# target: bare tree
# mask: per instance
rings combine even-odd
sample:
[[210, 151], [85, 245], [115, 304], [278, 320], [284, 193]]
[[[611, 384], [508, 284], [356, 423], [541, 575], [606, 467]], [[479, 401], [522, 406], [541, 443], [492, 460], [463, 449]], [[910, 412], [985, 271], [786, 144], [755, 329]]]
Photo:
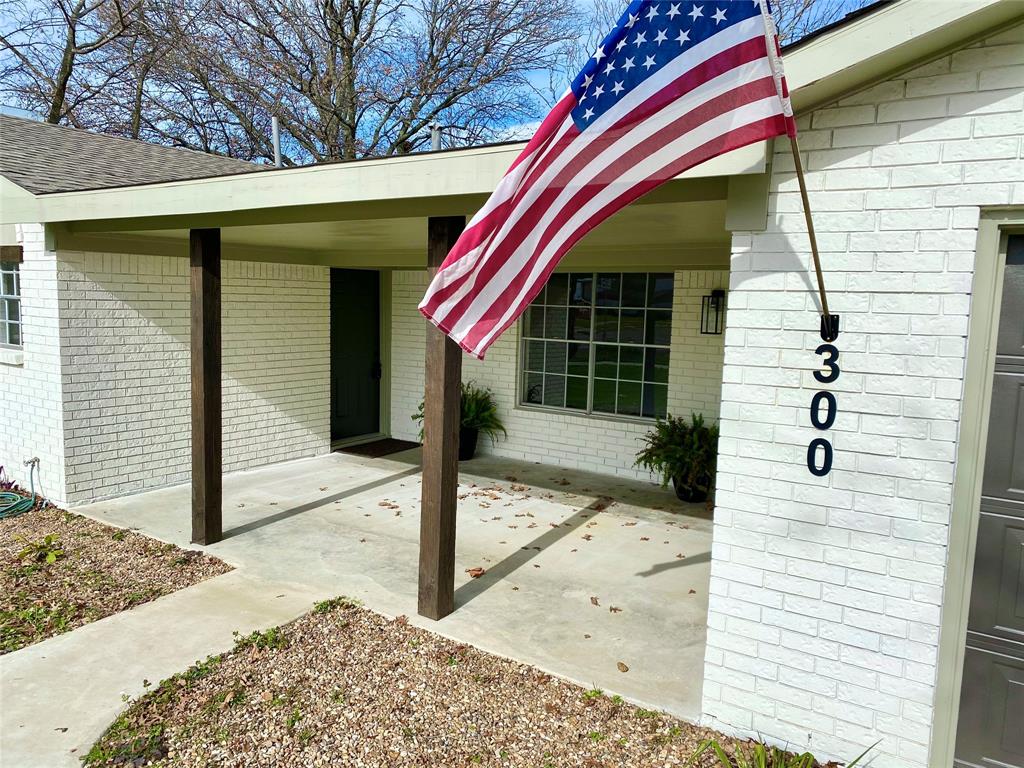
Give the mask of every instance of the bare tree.
[[847, 14], [868, 5], [873, 0], [772, 0], [772, 9], [778, 30], [780, 39], [783, 44], [792, 43], [823, 27], [840, 20]]
[[410, 152], [427, 142], [431, 123], [444, 125], [448, 142], [477, 142], [496, 137], [505, 126], [533, 116], [544, 107], [529, 76], [555, 64], [558, 44], [573, 39], [571, 20], [575, 7], [572, 0], [221, 0], [199, 33], [191, 35], [187, 54], [181, 62], [191, 80], [251, 138], [254, 148], [266, 133], [261, 123], [276, 115], [296, 157], [323, 160]]
[[56, 123], [70, 118], [79, 106], [103, 91], [110, 80], [96, 77], [96, 69], [82, 66], [84, 59], [97, 59], [108, 53], [111, 43], [130, 34], [131, 20], [143, 0], [6, 0], [0, 4], [0, 18], [7, 20], [0, 29], [0, 48], [5, 54], [0, 61], [0, 89], [20, 107], [40, 114], [47, 122]]

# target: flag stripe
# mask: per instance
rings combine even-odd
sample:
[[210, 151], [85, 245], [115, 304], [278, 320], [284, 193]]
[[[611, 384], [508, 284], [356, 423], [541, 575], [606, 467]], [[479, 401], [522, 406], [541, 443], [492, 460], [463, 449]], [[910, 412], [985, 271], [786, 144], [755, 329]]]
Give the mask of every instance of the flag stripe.
[[[671, 172], [675, 175], [718, 154], [768, 137], [760, 132], [750, 139], [741, 129], [749, 125], [762, 126], [766, 121], [772, 126], [777, 115], [770, 112], [775, 102], [769, 100], [746, 105], [756, 117], [753, 123], [744, 121], [741, 126], [731, 129], [727, 137], [735, 135], [742, 139], [741, 143], [723, 142], [723, 136], [714, 136], [647, 178], [634, 181], [621, 192], [622, 185], [609, 185], [578, 211], [566, 217], [562, 227], [553, 233], [559, 240], [548, 240], [542, 251], [521, 267], [522, 271], [515, 279], [482, 314], [463, 320], [452, 329], [452, 337], [460, 343], [465, 341], [472, 354], [479, 354], [481, 338], [491, 338], [494, 334], [489, 332], [496, 324], [501, 331], [518, 316], [507, 311], [497, 316], [504, 306], [518, 307], [533, 300], [545, 283], [536, 281], [537, 274], [553, 269], [566, 251], [595, 226], [617, 210], [665, 181], [664, 173]], [[690, 142], [687, 134], [668, 146], [667, 155]], [[721, 117], [723, 122], [731, 119], [734, 113], [727, 113]], [[525, 270], [533, 265], [528, 278], [524, 279]], [[514, 290], [516, 294], [515, 300], [508, 298]], [[703, 138], [708, 131], [699, 131]]]
[[[514, 163], [512, 169], [520, 173], [507, 175], [482, 210], [473, 219], [457, 245], [442, 265], [441, 271], [458, 259], [460, 254], [479, 245], [487, 235], [484, 218], [492, 225], [515, 216], [514, 207], [539, 181], [537, 174], [562, 168], [557, 162], [559, 156], [582, 151], [603, 131], [611, 129], [629, 117], [632, 110], [639, 109], [649, 100], [678, 77], [686, 74], [703, 61], [746, 41], [763, 39], [763, 28], [756, 18], [733, 26], [722, 33], [676, 57], [658, 76], [645, 82], [580, 136], [579, 130], [566, 130], [574, 127], [569, 114], [570, 108], [576, 106], [574, 99], [563, 99], [544, 122], [533, 139], [538, 138], [547, 127], [557, 134], [555, 143], [549, 143], [550, 136], [539, 141], [552, 150], [546, 156], [534, 151], [528, 162], [522, 157]], [[557, 113], [564, 122], [560, 124], [550, 120]], [[513, 197], [503, 194], [506, 188], [514, 192]], [[513, 180], [515, 184], [505, 185], [505, 180]], [[523, 154], [531, 151], [529, 143]]]
[[[599, 191], [600, 185], [613, 182], [617, 176], [607, 177], [607, 171], [627, 152], [644, 152], [659, 145], [648, 141], [651, 137], [661, 135], [664, 141], [698, 126], [705, 120], [717, 115], [729, 102], [721, 100], [729, 94], [736, 81], [727, 72], [688, 94], [697, 108], [683, 112], [682, 116], [662, 111], [632, 131], [621, 135], [609, 146], [596, 146], [597, 141], [578, 154], [570, 157], [562, 174], [556, 176], [541, 188], [534, 205], [515, 219], [515, 225], [508, 229], [494, 249], [492, 258], [464, 280], [473, 282], [457, 293], [461, 301], [477, 292], [486, 301], [488, 284], [500, 270], [505, 275], [518, 263], [516, 258], [521, 252], [542, 246], [544, 234], [542, 228], [555, 212], [577, 200], [583, 203], [587, 198], [578, 198], [580, 189], [590, 189], [592, 194]], [[438, 320], [447, 319], [449, 314], [462, 315], [467, 306], [450, 301], [431, 305]], [[759, 68], [761, 81], [770, 74], [762, 61], [742, 64], [749, 71], [743, 73], [745, 81]], [[460, 325], [457, 319], [449, 324]]]
[[[525, 309], [538, 294], [564, 254], [589, 231], [624, 206], [691, 167], [732, 149], [788, 132], [792, 121], [773, 28], [762, 0], [753, 0], [755, 7], [737, 2], [660, 4], [655, 0], [632, 0], [629, 9], [543, 123], [449, 253], [420, 303], [420, 311], [469, 353], [482, 359], [488, 347]], [[690, 4], [687, 15], [678, 8]]]
[[[662, 109], [632, 131], [615, 133], [611, 131], [602, 134], [605, 140], [589, 141], [567, 149], [562, 162], [548, 166], [547, 171], [519, 196], [519, 205], [497, 231], [497, 240], [486, 265], [482, 265], [479, 272], [461, 271], [450, 276], [447, 285], [432, 296], [427, 306], [438, 320], [446, 318], [466, 295], [483, 288], [509, 255], [509, 250], [517, 245], [522, 249], [535, 241], [535, 232], [545, 209], [563, 203], [574, 187], [588, 183], [624, 152], [631, 151], [648, 135], [678, 116]], [[663, 105], [672, 93], [680, 94], [676, 103], [682, 109], [718, 97], [727, 89], [735, 86], [736, 81], [771, 75], [763, 57], [763, 42], [756, 37], [720, 53], [669, 83], [655, 83], [661, 85], [639, 109], [646, 109], [652, 101]], [[723, 68], [730, 64], [747, 67], [737, 74]], [[614, 125], [624, 126], [625, 117]], [[760, 46], [761, 58], [754, 58]]]

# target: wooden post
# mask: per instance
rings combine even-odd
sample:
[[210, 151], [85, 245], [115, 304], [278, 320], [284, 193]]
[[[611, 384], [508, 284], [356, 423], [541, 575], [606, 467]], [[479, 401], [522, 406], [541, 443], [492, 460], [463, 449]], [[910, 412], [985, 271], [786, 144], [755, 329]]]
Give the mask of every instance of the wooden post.
[[192, 485], [192, 542], [206, 545], [221, 541], [222, 535], [221, 311], [220, 229], [194, 229], [190, 231], [191, 341]]
[[[454, 610], [455, 546], [458, 469], [458, 446], [461, 409], [461, 351], [458, 345], [431, 324], [427, 322], [425, 369], [424, 421], [418, 603], [418, 614], [437, 621]], [[466, 225], [464, 217], [431, 217], [428, 222], [428, 272], [433, 276]]]

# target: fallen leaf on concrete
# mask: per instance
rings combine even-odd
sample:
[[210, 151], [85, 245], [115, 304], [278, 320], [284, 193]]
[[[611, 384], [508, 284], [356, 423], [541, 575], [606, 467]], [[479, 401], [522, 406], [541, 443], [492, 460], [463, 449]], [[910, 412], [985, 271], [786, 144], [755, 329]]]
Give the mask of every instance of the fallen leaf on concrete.
[[614, 606], [610, 606], [612, 607], [609, 607], [609, 612], [613, 613], [617, 613], [622, 612], [622, 609]]
[[684, 559], [685, 557], [685, 555], [681, 553], [679, 553], [675, 555], [676, 559]]
[[595, 606], [599, 606], [599, 599], [595, 596], [591, 596], [590, 599], [591, 604]]
[[690, 589], [689, 592], [689, 594], [696, 594], [696, 590], [692, 589]]
[[475, 567], [466, 570], [465, 572], [473, 578], [479, 578], [485, 574], [486, 570], [481, 567]]
[[648, 537], [641, 537], [640, 540], [643, 541], [650, 541], [650, 538]]
[[629, 667], [624, 663], [620, 661], [621, 662], [617, 662], [617, 667], [620, 672], [625, 673], [629, 671]]
[[592, 539], [592, 535], [590, 534], [584, 534], [581, 538], [587, 541], [593, 540]]

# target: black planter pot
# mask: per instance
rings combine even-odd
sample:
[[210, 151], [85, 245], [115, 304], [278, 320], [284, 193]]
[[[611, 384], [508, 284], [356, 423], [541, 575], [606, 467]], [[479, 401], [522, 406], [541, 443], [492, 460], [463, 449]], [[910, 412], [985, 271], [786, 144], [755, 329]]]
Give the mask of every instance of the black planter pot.
[[673, 485], [677, 498], [681, 501], [688, 503], [701, 503], [706, 501], [708, 496], [708, 491], [703, 489], [684, 487], [677, 479], [673, 478]]
[[459, 435], [458, 460], [463, 461], [469, 460], [474, 457], [478, 441], [479, 433], [477, 429], [467, 428], [460, 428]]

